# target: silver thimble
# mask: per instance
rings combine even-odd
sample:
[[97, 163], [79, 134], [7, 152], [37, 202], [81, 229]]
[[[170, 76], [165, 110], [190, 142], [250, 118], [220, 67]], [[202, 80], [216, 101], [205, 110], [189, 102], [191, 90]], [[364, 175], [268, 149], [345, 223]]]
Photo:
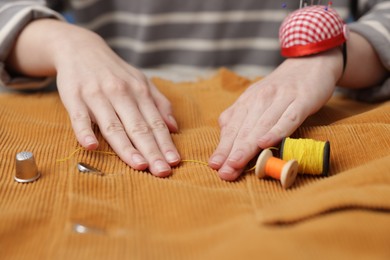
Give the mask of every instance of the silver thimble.
[[30, 152], [25, 151], [18, 153], [16, 156], [16, 171], [14, 179], [18, 182], [21, 183], [27, 183], [32, 182], [38, 179], [40, 176], [33, 154]]

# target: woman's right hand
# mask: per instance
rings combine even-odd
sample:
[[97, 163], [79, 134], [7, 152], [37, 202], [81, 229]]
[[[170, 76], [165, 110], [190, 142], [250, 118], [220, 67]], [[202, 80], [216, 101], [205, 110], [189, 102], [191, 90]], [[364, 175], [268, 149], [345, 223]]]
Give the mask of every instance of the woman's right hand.
[[[153, 84], [141, 72], [124, 61], [109, 48], [102, 38], [94, 33], [76, 26], [53, 20], [46, 19], [34, 22], [36, 34], [45, 28], [46, 35], [50, 34], [47, 45], [41, 45], [41, 49], [47, 46], [47, 50], [39, 49], [39, 46], [34, 46], [42, 53], [51, 56], [43, 59], [47, 61], [49, 69], [51, 62], [57, 74], [57, 83], [60, 96], [65, 107], [68, 112], [74, 132], [80, 144], [87, 149], [92, 150], [98, 148], [98, 142], [92, 128], [92, 122], [97, 124], [103, 136], [120, 158], [134, 169], [141, 170], [149, 169], [153, 175], [161, 177], [168, 176], [171, 172], [171, 166], [177, 165], [180, 161], [180, 156], [169, 134], [178, 130], [177, 124], [173, 116], [170, 103]], [[19, 39], [21, 41], [29, 39], [27, 33]], [[35, 31], [31, 24], [27, 29]]]

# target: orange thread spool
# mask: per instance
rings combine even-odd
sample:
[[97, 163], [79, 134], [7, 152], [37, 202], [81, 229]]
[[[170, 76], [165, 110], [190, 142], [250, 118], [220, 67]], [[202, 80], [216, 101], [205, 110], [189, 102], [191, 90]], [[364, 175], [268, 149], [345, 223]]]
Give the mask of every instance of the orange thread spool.
[[296, 160], [284, 161], [273, 156], [271, 149], [265, 149], [260, 154], [256, 163], [255, 173], [259, 178], [263, 178], [267, 176], [280, 180], [282, 187], [286, 189], [290, 187], [294, 182], [296, 178], [298, 171], [298, 164]]

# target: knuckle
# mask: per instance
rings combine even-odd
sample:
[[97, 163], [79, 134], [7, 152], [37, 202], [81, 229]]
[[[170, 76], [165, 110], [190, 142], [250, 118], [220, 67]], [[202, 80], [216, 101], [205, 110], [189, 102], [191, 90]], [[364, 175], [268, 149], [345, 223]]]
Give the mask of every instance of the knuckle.
[[222, 127], [226, 124], [226, 122], [225, 118], [221, 115], [222, 116], [219, 116], [218, 120], [218, 124], [221, 128]]
[[150, 125], [153, 131], [154, 130], [163, 130], [167, 129], [167, 127], [165, 123], [162, 119], [156, 119], [152, 121]]
[[139, 70], [137, 69], [133, 69], [131, 73], [131, 74], [133, 77], [135, 81], [141, 82], [145, 82], [147, 81], [147, 77]]
[[240, 141], [239, 144], [235, 150], [237, 151], [241, 151], [244, 155], [244, 157], [246, 157], [254, 152], [254, 147], [256, 147], [253, 142], [246, 141], [242, 140], [244, 141]]
[[260, 88], [259, 89], [258, 94], [259, 98], [264, 99], [264, 97], [271, 97], [276, 95], [277, 93], [278, 86], [277, 85], [273, 83], [269, 83], [269, 84]]
[[267, 131], [271, 129], [274, 125], [274, 123], [269, 120], [263, 120], [265, 121], [261, 122], [260, 130], [263, 131]]
[[237, 138], [241, 140], [245, 139], [249, 136], [253, 129], [249, 127], [242, 127], [240, 130], [239, 134]]
[[278, 125], [276, 126], [272, 129], [272, 133], [275, 137], [280, 138], [286, 137], [288, 132], [287, 133], [287, 129], [281, 128], [282, 127]]
[[131, 79], [131, 86], [133, 93], [139, 97], [144, 98], [149, 98], [151, 97], [151, 93], [150, 88], [147, 81], [143, 75], [143, 74], [135, 76]]
[[222, 129], [222, 133], [221, 133], [224, 138], [235, 138], [237, 134], [238, 130], [238, 127], [231, 125], [230, 126], [226, 126]]
[[114, 78], [112, 79], [111, 80], [110, 87], [110, 91], [113, 91], [118, 94], [127, 94], [128, 92], [128, 83], [124, 80], [120, 78]]
[[300, 121], [300, 116], [298, 112], [296, 111], [291, 111], [287, 113], [283, 116], [286, 121], [290, 124], [295, 125], [299, 123]]
[[147, 135], [151, 133], [151, 129], [150, 128], [147, 124], [143, 123], [136, 123], [131, 127], [130, 132], [131, 135]]
[[229, 117], [230, 113], [228, 111], [224, 111], [223, 114], [222, 112], [218, 119], [218, 122], [220, 126], [225, 126], [227, 123], [230, 116]]
[[90, 123], [91, 120], [89, 115], [81, 112], [79, 111], [78, 111], [74, 113], [69, 117], [71, 117], [71, 121], [74, 123], [78, 123], [82, 122], [81, 123], [85, 122]]
[[119, 122], [111, 122], [106, 126], [104, 128], [104, 133], [108, 135], [110, 135], [119, 132], [123, 132], [124, 130], [124, 129], [123, 125]]
[[151, 96], [150, 90], [146, 84], [142, 82], [136, 82], [134, 85], [133, 90], [136, 96], [144, 99], [148, 99], [152, 97]]
[[159, 101], [160, 107], [169, 112], [173, 111], [172, 110], [172, 105], [170, 101], [166, 98], [163, 96], [161, 97], [160, 97]]
[[95, 99], [100, 98], [104, 95], [101, 90], [101, 89], [94, 86], [87, 86], [83, 92], [84, 96], [85, 96], [91, 99]]
[[139, 151], [136, 149], [135, 149], [133, 145], [127, 143], [123, 143], [123, 145], [120, 150], [124, 152], [125, 153], [133, 155], [134, 154], [139, 154]]

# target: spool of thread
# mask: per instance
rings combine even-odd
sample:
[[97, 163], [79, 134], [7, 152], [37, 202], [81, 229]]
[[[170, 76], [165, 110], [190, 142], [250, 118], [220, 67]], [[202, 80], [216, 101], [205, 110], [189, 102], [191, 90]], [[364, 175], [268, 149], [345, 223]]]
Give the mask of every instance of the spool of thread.
[[282, 187], [286, 189], [290, 187], [294, 182], [296, 178], [298, 171], [298, 164], [296, 160], [291, 160], [287, 161], [287, 162], [273, 156], [271, 149], [266, 149], [261, 152], [258, 158], [256, 164], [255, 171], [256, 177], [263, 178], [267, 176], [280, 180]]
[[280, 158], [283, 160], [290, 160], [294, 159], [298, 161], [299, 167], [298, 172], [304, 174], [318, 175], [322, 175], [327, 176], [329, 171], [330, 149], [330, 145], [329, 141], [323, 142], [310, 139], [301, 139], [283, 138], [280, 149]]

